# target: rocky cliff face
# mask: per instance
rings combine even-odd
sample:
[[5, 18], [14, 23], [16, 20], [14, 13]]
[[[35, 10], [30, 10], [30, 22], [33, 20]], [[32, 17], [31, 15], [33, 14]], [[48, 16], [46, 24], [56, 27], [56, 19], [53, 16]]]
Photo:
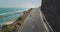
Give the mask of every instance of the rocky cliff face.
[[55, 32], [60, 32], [60, 0], [42, 0], [41, 10], [45, 16], [48, 22], [51, 26]]

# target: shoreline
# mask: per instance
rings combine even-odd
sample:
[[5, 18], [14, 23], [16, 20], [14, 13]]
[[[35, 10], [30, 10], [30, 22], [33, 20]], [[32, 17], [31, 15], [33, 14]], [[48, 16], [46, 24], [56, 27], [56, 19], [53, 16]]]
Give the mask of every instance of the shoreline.
[[4, 23], [4, 24], [8, 25], [14, 23], [15, 21], [16, 20], [11, 20], [11, 21]]
[[9, 25], [14, 23], [15, 22], [17, 18], [16, 18], [12, 20], [9, 20], [8, 22], [0, 24], [1, 25]]
[[0, 24], [1, 25], [9, 25], [15, 22], [15, 20], [10, 20], [12, 21], [9, 21], [5, 23]]
[[13, 24], [16, 20], [17, 19], [19, 18], [17, 17], [13, 19], [8, 21], [8, 22], [0, 24], [1, 25], [8, 25]]

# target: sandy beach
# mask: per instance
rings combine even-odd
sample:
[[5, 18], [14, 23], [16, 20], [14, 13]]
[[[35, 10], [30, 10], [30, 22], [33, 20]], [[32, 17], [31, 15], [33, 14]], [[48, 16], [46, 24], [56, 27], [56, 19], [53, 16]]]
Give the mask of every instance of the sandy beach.
[[8, 21], [8, 22], [0, 24], [1, 25], [6, 25], [13, 24], [16, 20], [17, 19], [18, 19], [18, 17], [14, 19]]
[[3, 23], [8, 25], [14, 23], [16, 21], [14, 20], [10, 21], [5, 23]]

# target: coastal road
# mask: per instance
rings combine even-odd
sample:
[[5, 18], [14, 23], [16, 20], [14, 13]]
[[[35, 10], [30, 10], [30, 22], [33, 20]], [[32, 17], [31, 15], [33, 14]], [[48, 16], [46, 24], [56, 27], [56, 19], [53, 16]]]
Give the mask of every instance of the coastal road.
[[42, 20], [40, 16], [40, 11], [39, 13], [40, 9], [38, 8], [34, 8], [28, 16], [24, 21], [24, 23], [21, 29], [18, 30], [18, 32], [46, 32], [46, 30], [43, 24]]

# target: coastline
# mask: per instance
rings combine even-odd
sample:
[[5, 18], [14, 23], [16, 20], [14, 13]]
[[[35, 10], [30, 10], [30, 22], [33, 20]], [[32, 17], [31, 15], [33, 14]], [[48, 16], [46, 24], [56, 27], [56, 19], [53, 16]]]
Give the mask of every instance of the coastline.
[[[20, 16], [13, 19], [11, 18], [13, 20], [10, 20], [7, 22], [0, 24], [1, 26], [1, 28], [7, 28], [5, 29], [4, 30], [4, 31], [8, 32], [6, 31], [12, 31], [13, 32], [13, 30], [18, 31], [18, 30], [21, 26], [21, 25], [24, 21], [28, 15], [29, 15], [32, 10], [32, 8], [27, 11], [25, 11], [22, 13], [24, 14]], [[2, 30], [2, 31], [3, 31], [3, 30]]]
[[1, 25], [9, 25], [14, 23], [18, 17], [16, 18], [8, 21], [8, 22], [0, 24]]
[[[1, 25], [8, 25], [13, 24], [16, 20], [17, 19], [20, 17], [16, 17], [16, 18], [8, 21], [8, 22], [0, 24]], [[25, 19], [32, 9], [32, 8], [27, 11], [22, 12], [24, 13], [22, 17], [23, 17], [23, 21]]]
[[15, 22], [15, 20], [10, 20], [12, 21], [9, 21], [3, 24], [4, 26], [4, 24], [7, 25], [11, 24]]

